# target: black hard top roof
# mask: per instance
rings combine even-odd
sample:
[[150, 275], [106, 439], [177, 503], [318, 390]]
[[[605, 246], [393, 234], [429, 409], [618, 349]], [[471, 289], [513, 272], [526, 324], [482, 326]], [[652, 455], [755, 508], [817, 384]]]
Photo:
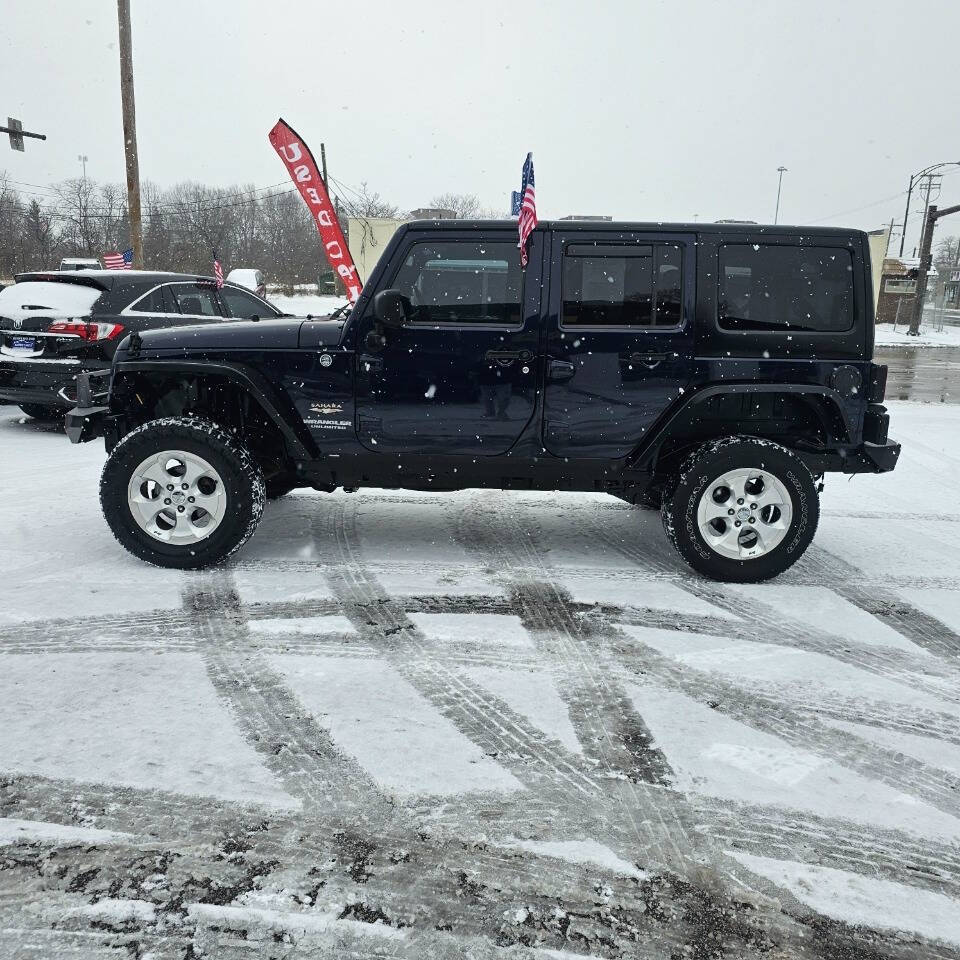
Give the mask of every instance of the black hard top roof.
[[[777, 236], [815, 235], [850, 236], [864, 232], [853, 228], [736, 222], [655, 222], [572, 220], [539, 221], [538, 229], [552, 229], [568, 231], [614, 232], [666, 232], [733, 235], [754, 235], [761, 233]], [[408, 229], [454, 230], [493, 229], [507, 228], [517, 231], [517, 221], [513, 219], [495, 220], [467, 220], [444, 219], [434, 220], [411, 221], [403, 225]]]

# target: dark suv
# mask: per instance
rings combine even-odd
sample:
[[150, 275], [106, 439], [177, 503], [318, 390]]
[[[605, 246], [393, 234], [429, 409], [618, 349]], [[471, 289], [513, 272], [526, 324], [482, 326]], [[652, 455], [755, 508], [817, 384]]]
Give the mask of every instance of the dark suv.
[[326, 320], [252, 322], [177, 331], [152, 331], [121, 343], [109, 378], [81, 378], [81, 404], [66, 419], [74, 442], [103, 434], [109, 453], [99, 490], [106, 519], [119, 541], [135, 555], [162, 566], [199, 567], [225, 559], [253, 533], [267, 497], [304, 485], [325, 491], [363, 486], [441, 490], [481, 487], [606, 492], [631, 502], [661, 507], [667, 533], [685, 560], [708, 577], [744, 581], [764, 580], [788, 568], [810, 544], [819, 519], [818, 482], [826, 472], [881, 472], [894, 468], [900, 447], [887, 439], [884, 367], [872, 364], [873, 312], [867, 235], [849, 230], [728, 224], [542, 223], [529, 240], [529, 267], [521, 271], [514, 222], [441, 221], [406, 224], [392, 239], [349, 317]]
[[76, 377], [83, 372], [109, 369], [117, 344], [130, 333], [165, 327], [283, 315], [275, 307], [246, 290], [229, 283], [218, 291], [213, 279], [194, 275], [133, 271], [85, 270], [19, 274], [15, 284], [0, 290], [0, 399], [18, 404], [29, 415], [38, 419], [57, 419], [76, 403]]

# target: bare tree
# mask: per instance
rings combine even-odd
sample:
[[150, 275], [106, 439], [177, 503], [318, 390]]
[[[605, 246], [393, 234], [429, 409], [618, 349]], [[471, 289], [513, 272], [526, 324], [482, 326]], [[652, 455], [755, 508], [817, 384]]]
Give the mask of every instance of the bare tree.
[[[147, 268], [211, 274], [214, 249], [227, 271], [235, 267], [258, 267], [272, 281], [291, 287], [299, 283], [314, 283], [332, 275], [310, 212], [293, 188], [264, 195], [250, 186], [215, 188], [196, 183], [180, 183], [166, 190], [146, 181], [141, 190], [144, 230], [145, 264]], [[0, 170], [0, 277], [7, 278], [23, 270], [53, 268], [62, 256], [100, 256], [108, 250], [124, 250], [130, 243], [124, 188], [115, 184], [100, 185], [89, 179], [70, 180], [55, 186], [49, 199], [25, 201]], [[396, 216], [399, 209], [363, 183], [360, 198], [351, 203], [364, 217]]]
[[399, 214], [399, 207], [381, 198], [380, 193], [370, 191], [365, 180], [360, 186], [359, 197], [353, 196], [342, 198], [350, 214], [356, 217], [379, 218], [396, 218]]

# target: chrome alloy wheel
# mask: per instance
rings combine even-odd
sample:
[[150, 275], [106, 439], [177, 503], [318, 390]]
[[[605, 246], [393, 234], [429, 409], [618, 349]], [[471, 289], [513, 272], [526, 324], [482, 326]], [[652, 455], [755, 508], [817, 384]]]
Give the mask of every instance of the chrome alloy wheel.
[[742, 468], [727, 471], [705, 487], [697, 509], [697, 522], [704, 541], [718, 554], [728, 558], [744, 560], [762, 556], [777, 547], [790, 529], [793, 513], [792, 501], [785, 485], [768, 471], [751, 468]]
[[127, 489], [128, 504], [133, 518], [142, 529], [157, 540], [177, 545], [189, 545], [208, 538], [222, 521], [227, 510], [227, 495], [222, 479], [210, 463], [195, 454], [179, 450], [168, 450], [154, 454], [142, 461], [132, 474]]

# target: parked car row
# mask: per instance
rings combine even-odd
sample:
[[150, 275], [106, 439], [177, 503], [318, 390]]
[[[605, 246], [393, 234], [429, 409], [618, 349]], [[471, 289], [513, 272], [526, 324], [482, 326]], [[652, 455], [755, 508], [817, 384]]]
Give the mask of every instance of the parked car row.
[[18, 404], [30, 417], [55, 420], [76, 404], [76, 378], [80, 373], [108, 369], [119, 342], [128, 335], [152, 329], [244, 319], [266, 319], [285, 315], [270, 303], [231, 281], [218, 290], [213, 278], [188, 274], [81, 269], [19, 274], [14, 284], [0, 290], [0, 399]]

